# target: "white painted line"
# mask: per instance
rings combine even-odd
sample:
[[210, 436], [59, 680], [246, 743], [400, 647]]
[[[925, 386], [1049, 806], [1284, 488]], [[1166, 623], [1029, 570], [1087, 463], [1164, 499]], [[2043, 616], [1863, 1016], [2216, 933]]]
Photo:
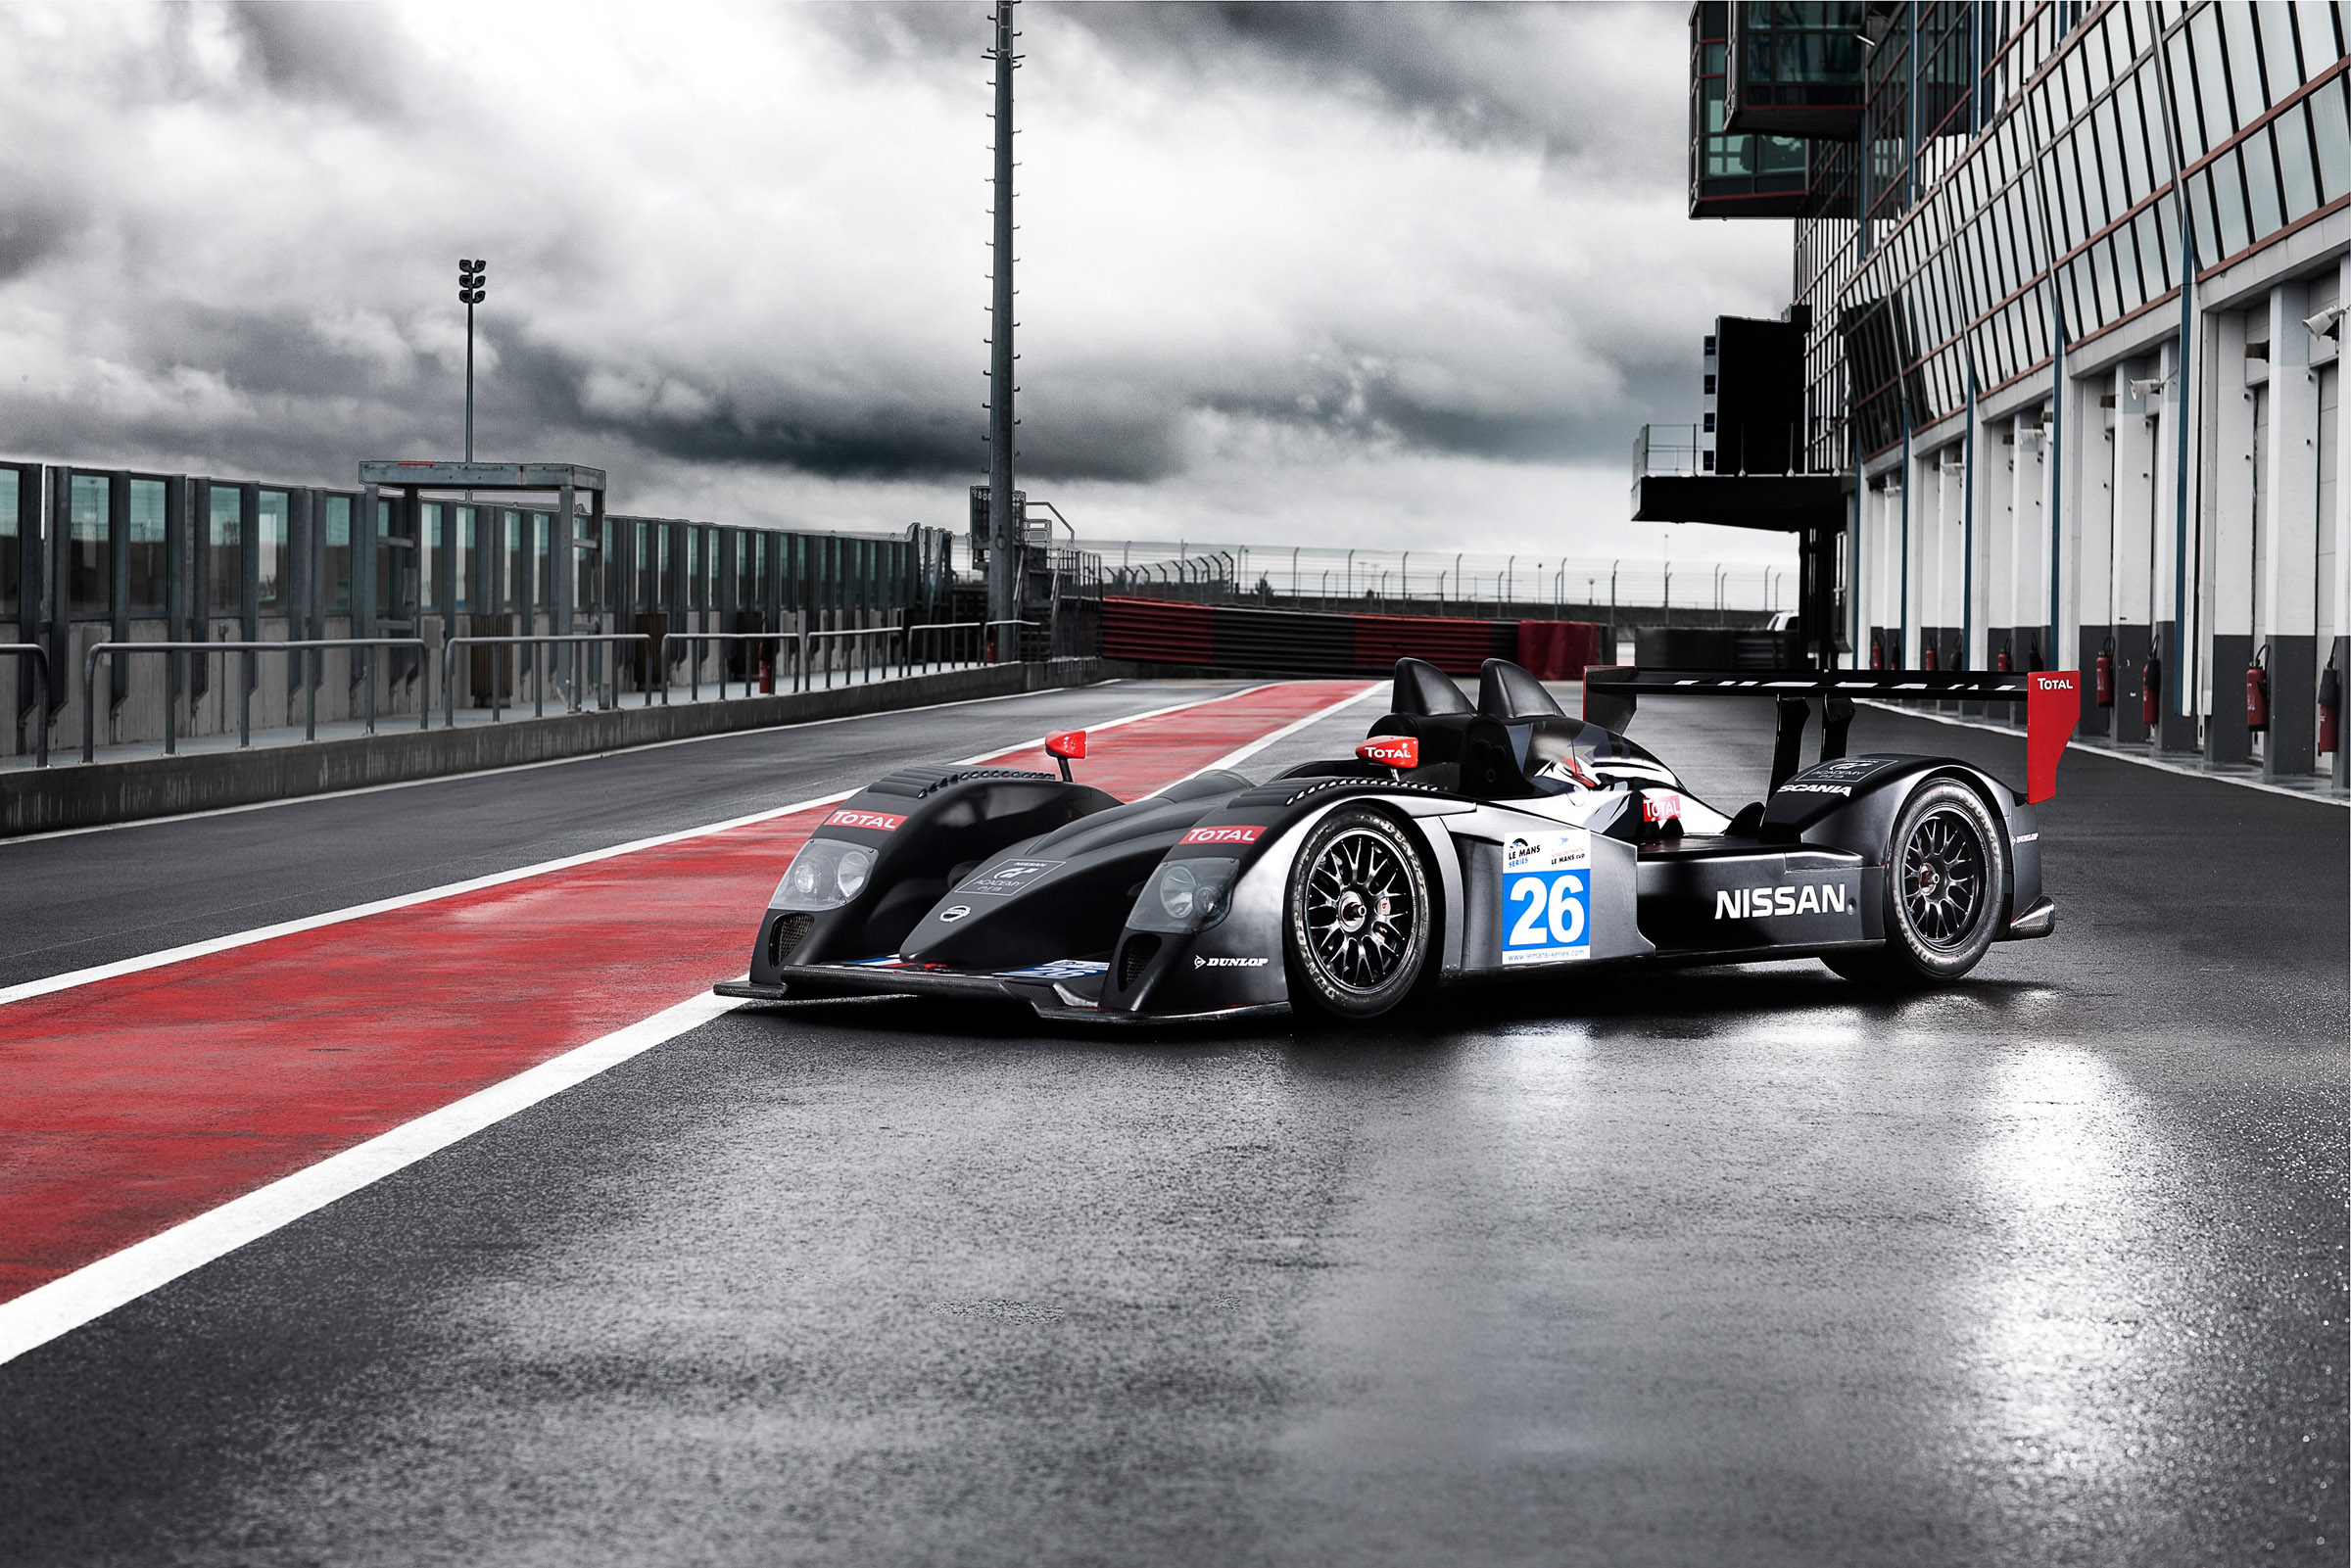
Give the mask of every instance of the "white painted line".
[[0, 850], [21, 843], [149, 827], [293, 805], [439, 784], [601, 759], [679, 746], [834, 725], [885, 719], [948, 708], [1051, 696], [1058, 692], [1124, 684], [1125, 678], [1108, 678], [1082, 686], [1051, 688], [814, 719], [640, 743], [601, 751], [351, 788], [289, 796], [272, 800], [0, 838]]
[[[2351, 795], [2288, 788], [2249, 778], [2212, 772], [2160, 759], [2108, 748], [2077, 739], [2069, 740], [2067, 749], [2166, 772], [2180, 777], [2217, 783], [2321, 804], [2351, 808]], [[1949, 715], [1922, 712], [1901, 704], [1857, 697], [1857, 704], [1938, 723], [2024, 738], [2024, 732], [1988, 722]]]
[[[0, 1305], [0, 1365], [12, 1360], [296, 1220], [733, 1010], [739, 1003], [706, 992], [561, 1055], [231, 1201]], [[839, 801], [851, 790], [759, 814], [434, 890], [182, 948], [0, 992], [0, 1003], [95, 979], [329, 924], [595, 860]], [[1212, 697], [1125, 716], [1093, 727], [1102, 731], [1267, 689], [1262, 685]], [[961, 761], [967, 766], [1043, 744], [1041, 737]], [[1276, 732], [1269, 740], [1362, 698], [1362, 693]]]
[[[845, 790], [730, 819], [247, 930], [0, 988], [0, 1006], [285, 936], [387, 913], [809, 810], [847, 798], [855, 790]], [[1242, 696], [1267, 689], [1267, 683], [1205, 698], [1134, 713], [1092, 726], [1097, 732]], [[977, 765], [997, 757], [1042, 746], [1043, 736], [960, 760], [956, 765]]]
[[0, 1305], [0, 1363], [5, 1363], [201, 1266], [732, 1010], [728, 999], [703, 994], [581, 1046], [222, 1205]]
[[1189, 779], [1211, 771], [1234, 768], [1265, 749], [1293, 735], [1324, 720], [1377, 692], [1388, 689], [1388, 682], [1375, 682], [1355, 693], [1293, 722], [1236, 749], [1185, 777]]

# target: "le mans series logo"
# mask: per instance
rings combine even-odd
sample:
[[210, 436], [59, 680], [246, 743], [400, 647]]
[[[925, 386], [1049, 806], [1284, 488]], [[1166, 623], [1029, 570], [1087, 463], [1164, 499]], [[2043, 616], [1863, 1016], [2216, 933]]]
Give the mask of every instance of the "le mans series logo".
[[1589, 922], [1591, 858], [1589, 831], [1579, 829], [1512, 836], [1504, 845], [1504, 966], [1511, 967], [1580, 960], [1590, 957]]

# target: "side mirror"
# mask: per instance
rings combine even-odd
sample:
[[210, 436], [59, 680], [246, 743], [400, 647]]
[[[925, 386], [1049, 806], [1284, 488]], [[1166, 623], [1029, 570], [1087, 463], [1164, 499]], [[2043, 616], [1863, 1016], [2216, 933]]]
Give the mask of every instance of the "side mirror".
[[1086, 734], [1081, 730], [1051, 735], [1044, 742], [1047, 753], [1056, 759], [1064, 782], [1073, 782], [1071, 760], [1084, 760]]

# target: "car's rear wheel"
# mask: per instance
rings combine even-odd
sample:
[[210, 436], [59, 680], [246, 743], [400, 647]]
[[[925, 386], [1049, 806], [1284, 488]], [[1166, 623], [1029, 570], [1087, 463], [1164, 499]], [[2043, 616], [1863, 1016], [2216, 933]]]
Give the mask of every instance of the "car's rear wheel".
[[1292, 867], [1285, 897], [1285, 953], [1293, 1002], [1304, 1010], [1342, 1020], [1367, 1020], [1387, 1012], [1411, 994], [1425, 966], [1431, 932], [1429, 882], [1424, 865], [1403, 828], [1382, 813], [1365, 808], [1344, 808], [1329, 815], [1311, 833]]
[[1888, 939], [1878, 948], [1824, 955], [1823, 962], [1837, 974], [1860, 983], [1901, 986], [1945, 984], [1971, 972], [1994, 940], [2003, 912], [2008, 861], [2005, 835], [1980, 795], [1960, 783], [1947, 779], [1931, 782], [1913, 794], [1898, 820], [1888, 846], [1884, 924]]

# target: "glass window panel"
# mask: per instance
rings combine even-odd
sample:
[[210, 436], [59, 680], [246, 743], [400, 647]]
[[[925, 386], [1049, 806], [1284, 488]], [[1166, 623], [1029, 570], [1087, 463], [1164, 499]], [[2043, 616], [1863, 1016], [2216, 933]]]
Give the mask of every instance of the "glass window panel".
[[2100, 221], [2102, 226], [2128, 208], [2134, 199], [2134, 189], [2125, 173], [2123, 151], [2123, 135], [2116, 112], [2116, 101], [2110, 98], [2099, 109], [2093, 119], [2095, 137], [2098, 145], [2100, 169], [2104, 180], [2106, 207]]
[[131, 480], [128, 500], [128, 613], [135, 616], [155, 616], [165, 614], [168, 559], [166, 523], [168, 488], [165, 480]]
[[2308, 118], [2304, 104], [2297, 104], [2284, 111], [2273, 124], [2282, 180], [2283, 216], [2290, 223], [2315, 210], [2319, 204], [2316, 168], [2313, 160]]
[[2343, 45], [2336, 28], [2337, 6], [2306, 0], [2294, 0], [2292, 8], [2296, 14], [2303, 61], [2305, 79], [2318, 73], [2343, 53]]
[[324, 609], [329, 613], [349, 613], [351, 606], [351, 529], [354, 501], [351, 497], [334, 496], [325, 498], [322, 576], [324, 587]]
[[500, 611], [511, 611], [519, 608], [522, 589], [524, 585], [520, 512], [506, 508], [501, 514], [503, 521], [503, 576]]
[[68, 552], [68, 593], [70, 613], [79, 615], [111, 613], [110, 503], [112, 483], [109, 476], [74, 474], [71, 479], [67, 539]]
[[2301, 85], [2304, 75], [2295, 42], [2292, 8], [2286, 4], [2271, 3], [2251, 6], [2259, 24], [2264, 64], [2271, 103], [2282, 99]]
[[554, 514], [546, 512], [529, 513], [532, 535], [533, 566], [532, 570], [533, 603], [544, 607], [552, 603], [551, 549]]
[[20, 471], [12, 467], [0, 470], [0, 617], [14, 622], [23, 613], [20, 602], [22, 563], [21, 559], [22, 538], [20, 512], [22, 492]]
[[2332, 202], [2351, 192], [2351, 118], [2346, 115], [2346, 80], [2339, 77], [2316, 90], [2308, 100], [2317, 151], [2322, 201]]
[[2233, 1], [2213, 7], [2220, 15], [2227, 45], [2228, 76], [2235, 128], [2240, 129], [2258, 119], [2266, 107], [2259, 67], [2259, 53], [2254, 34], [2253, 6]]
[[2192, 15], [2189, 26], [2198, 95], [2203, 117], [2203, 132], [2206, 146], [2216, 146], [2229, 138], [2237, 128], [2229, 94], [2226, 52], [2222, 44], [2219, 15], [2222, 7], [2215, 3], [2204, 7]]
[[236, 616], [242, 613], [241, 551], [242, 499], [238, 487], [217, 485], [211, 487], [208, 524], [207, 572], [207, 594], [210, 614], [219, 617]]
[[2213, 193], [2218, 213], [2220, 241], [2219, 253], [2209, 260], [2216, 261], [2234, 255], [2249, 243], [2246, 210], [2237, 151], [2232, 149], [2213, 162]]
[[290, 500], [287, 491], [264, 490], [259, 493], [257, 540], [259, 588], [258, 606], [264, 612], [283, 612], [286, 604]]
[[2209, 145], [2204, 134], [2187, 33], [2183, 30], [2172, 36], [2168, 44], [2175, 112], [2183, 145], [2184, 158], [2191, 163], [2203, 156]]
[[417, 549], [419, 582], [419, 603], [421, 611], [438, 614], [447, 613], [447, 607], [441, 603], [441, 568], [446, 552], [445, 528], [448, 509], [443, 503], [425, 501], [420, 503], [420, 536]]
[[2264, 237], [2279, 228], [2283, 220], [2271, 127], [2264, 126], [2245, 139], [2237, 151], [2243, 165], [2250, 201], [2251, 231], [2254, 238]]

